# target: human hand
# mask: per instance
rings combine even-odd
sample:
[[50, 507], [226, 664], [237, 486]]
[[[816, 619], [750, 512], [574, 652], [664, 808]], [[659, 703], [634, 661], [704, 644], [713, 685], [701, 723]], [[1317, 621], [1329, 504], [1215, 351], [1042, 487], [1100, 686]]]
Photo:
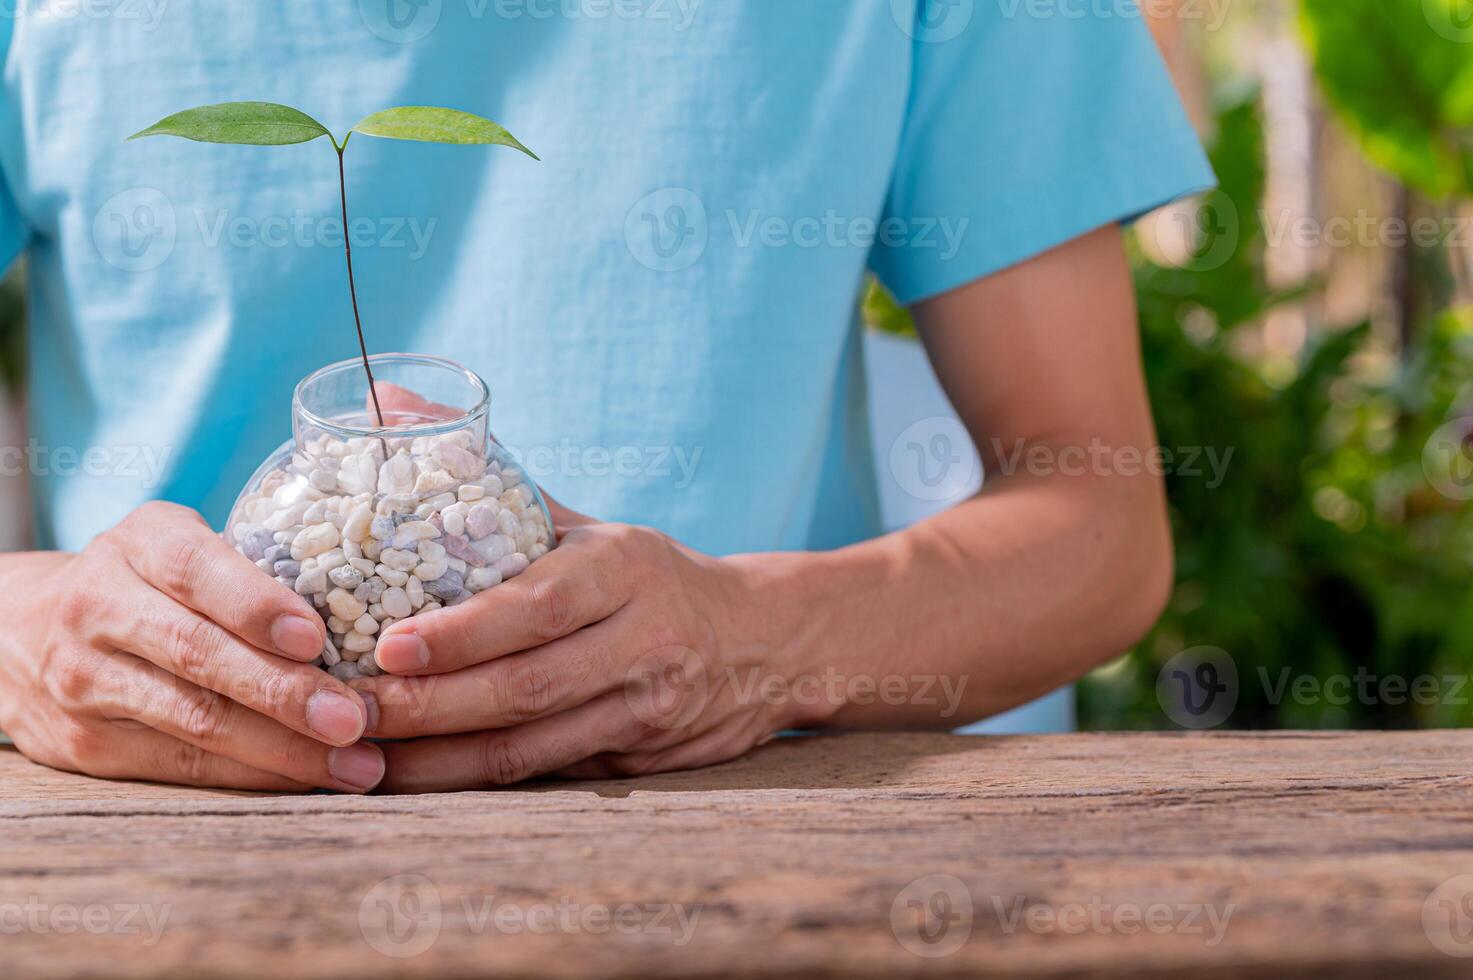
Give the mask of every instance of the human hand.
[[357, 689], [373, 694], [381, 708], [369, 735], [409, 741], [386, 743], [387, 773], [382, 787], [389, 792], [422, 792], [499, 786], [547, 773], [584, 777], [629, 775], [706, 765], [737, 757], [776, 731], [801, 721], [787, 707], [756, 696], [739, 678], [783, 675], [754, 624], [761, 618], [750, 562], [701, 555], [648, 528], [603, 523], [551, 504], [560, 545], [521, 574], [458, 605], [400, 621], [387, 630], [375, 656], [387, 675], [352, 682]]
[[309, 663], [321, 653], [326, 638], [322, 621], [305, 600], [261, 573], [186, 507], [150, 502], [76, 554], [46, 553], [13, 556], [0, 565], [0, 595], [5, 596], [7, 632], [0, 640], [0, 726], [29, 758], [46, 765], [96, 776], [253, 790], [305, 790], [314, 786], [363, 793], [378, 783], [385, 765], [379, 748], [359, 741], [372, 715], [362, 696]]

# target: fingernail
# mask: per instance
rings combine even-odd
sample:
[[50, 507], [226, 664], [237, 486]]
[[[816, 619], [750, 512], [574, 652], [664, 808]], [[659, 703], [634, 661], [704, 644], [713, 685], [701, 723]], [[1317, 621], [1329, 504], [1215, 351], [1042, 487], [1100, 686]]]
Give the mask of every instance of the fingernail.
[[301, 660], [311, 660], [323, 652], [323, 639], [319, 627], [303, 617], [294, 615], [284, 615], [275, 620], [271, 628], [271, 639], [276, 650], [284, 655]]
[[407, 673], [424, 669], [429, 664], [429, 650], [423, 639], [418, 634], [406, 632], [387, 636], [378, 645], [375, 655], [378, 665], [384, 670], [391, 673]]
[[366, 735], [373, 733], [377, 729], [380, 718], [380, 711], [378, 703], [374, 695], [366, 691], [359, 690], [359, 693], [364, 702], [367, 715], [367, 721], [364, 731]]
[[328, 755], [328, 766], [330, 774], [341, 783], [356, 790], [366, 791], [372, 789], [382, 780], [385, 770], [385, 760], [381, 750], [362, 743], [331, 750]]
[[338, 743], [352, 742], [362, 735], [366, 722], [363, 711], [354, 701], [332, 690], [325, 689], [315, 692], [308, 701], [306, 719], [311, 729], [331, 742]]

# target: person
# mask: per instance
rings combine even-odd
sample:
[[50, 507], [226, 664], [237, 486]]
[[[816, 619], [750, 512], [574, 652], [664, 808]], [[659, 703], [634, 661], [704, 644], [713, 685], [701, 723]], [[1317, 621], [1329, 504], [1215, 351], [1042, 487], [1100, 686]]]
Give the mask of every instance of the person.
[[[931, 0], [696, 3], [692, 0], [313, 3], [261, 0], [245, 5], [21, 6], [0, 21], [0, 267], [28, 253], [30, 449], [38, 551], [1, 557], [0, 726], [32, 760], [97, 776], [249, 789], [430, 791], [507, 784], [538, 775], [621, 776], [726, 761], [786, 729], [955, 727], [1037, 698], [1127, 648], [1154, 624], [1173, 582], [1162, 482], [1141, 466], [1009, 466], [993, 447], [1021, 446], [1061, 462], [1088, 446], [1139, 459], [1154, 445], [1120, 224], [1214, 181], [1143, 22], [1131, 12]], [[395, 624], [378, 648], [385, 675], [344, 683], [309, 665], [323, 647], [323, 624], [308, 603], [255, 569], [215, 532], [252, 469], [284, 436], [294, 382], [355, 352], [336, 208], [336, 163], [323, 143], [265, 149], [124, 138], [182, 107], [245, 99], [293, 104], [340, 132], [373, 110], [401, 104], [449, 105], [498, 120], [541, 157], [365, 140], [347, 159], [359, 293], [369, 347], [449, 356], [489, 379], [493, 428], [555, 500], [560, 546], [526, 572], [466, 603]], [[983, 492], [912, 528], [880, 534], [856, 302], [870, 270], [913, 310], [934, 368], [991, 473]], [[641, 713], [632, 691], [680, 707], [671, 723]]]

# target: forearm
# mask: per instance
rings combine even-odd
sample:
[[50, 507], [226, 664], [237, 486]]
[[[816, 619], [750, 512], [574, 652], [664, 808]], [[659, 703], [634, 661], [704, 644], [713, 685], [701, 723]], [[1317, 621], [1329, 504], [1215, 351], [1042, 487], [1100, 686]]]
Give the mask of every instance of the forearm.
[[1169, 592], [1171, 577], [1169, 537], [1159, 479], [1149, 475], [1017, 475], [993, 481], [981, 495], [910, 529], [833, 552], [738, 557], [753, 578], [759, 629], [792, 693], [789, 724], [818, 727], [953, 727], [1008, 709], [1054, 689], [1130, 646], [1153, 624]]

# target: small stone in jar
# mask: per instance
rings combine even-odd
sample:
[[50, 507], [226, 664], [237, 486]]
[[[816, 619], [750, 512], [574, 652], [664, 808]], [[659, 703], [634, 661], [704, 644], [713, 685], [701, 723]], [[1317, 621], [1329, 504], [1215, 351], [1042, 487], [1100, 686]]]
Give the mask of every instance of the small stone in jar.
[[498, 510], [492, 503], [480, 503], [470, 509], [465, 519], [465, 526], [466, 532], [472, 540], [481, 540], [497, 530], [498, 522]]
[[291, 548], [291, 556], [298, 561], [324, 553], [336, 547], [340, 540], [340, 532], [330, 524], [323, 523], [304, 528], [293, 540]]
[[329, 573], [329, 577], [336, 586], [349, 591], [356, 590], [364, 581], [364, 576], [359, 569], [350, 564], [346, 564], [332, 569]]
[[406, 572], [411, 570], [420, 562], [417, 552], [392, 549], [385, 549], [381, 554], [380, 563], [392, 569]]
[[420, 496], [435, 496], [449, 490], [455, 486], [457, 481], [452, 475], [442, 470], [425, 472], [419, 475], [413, 486], [413, 492]]
[[302, 595], [313, 595], [327, 591], [328, 583], [326, 573], [317, 568], [308, 571], [304, 571], [298, 578], [295, 585], [295, 591]]
[[265, 528], [255, 527], [246, 531], [244, 535], [238, 538], [238, 549], [251, 561], [259, 561], [264, 557], [266, 549], [272, 546], [275, 542], [273, 534]]
[[390, 585], [390, 586], [401, 587], [406, 584], [410, 574], [406, 572], [390, 568], [388, 566], [380, 564], [376, 569], [377, 577]]
[[494, 568], [478, 567], [470, 570], [464, 580], [465, 588], [473, 593], [477, 593], [500, 584], [502, 580], [502, 574]]
[[442, 600], [447, 601], [456, 597], [464, 590], [463, 576], [459, 573], [447, 570], [443, 575], [433, 580], [424, 582], [423, 587], [424, 591]]
[[413, 575], [427, 582], [440, 578], [448, 572], [448, 559], [443, 558], [433, 562], [427, 561], [419, 563], [413, 571]]
[[440, 543], [448, 555], [474, 567], [484, 566], [485, 560], [474, 549], [464, 537], [453, 535], [447, 535]]
[[502, 575], [503, 579], [509, 579], [525, 571], [529, 564], [529, 560], [524, 554], [514, 553], [497, 560], [492, 566]]
[[385, 613], [398, 619], [408, 617], [412, 611], [411, 603], [405, 590], [401, 588], [396, 587], [386, 590], [382, 599], [382, 603]]
[[352, 594], [338, 587], [328, 594], [327, 602], [334, 615], [346, 622], [354, 621], [366, 611], [368, 605]]
[[377, 576], [366, 580], [354, 591], [354, 596], [371, 605], [378, 602], [381, 598], [388, 585], [382, 578]]
[[400, 453], [389, 459], [379, 470], [377, 486], [379, 492], [397, 494], [412, 492], [415, 488], [415, 469], [413, 461], [407, 453]]

